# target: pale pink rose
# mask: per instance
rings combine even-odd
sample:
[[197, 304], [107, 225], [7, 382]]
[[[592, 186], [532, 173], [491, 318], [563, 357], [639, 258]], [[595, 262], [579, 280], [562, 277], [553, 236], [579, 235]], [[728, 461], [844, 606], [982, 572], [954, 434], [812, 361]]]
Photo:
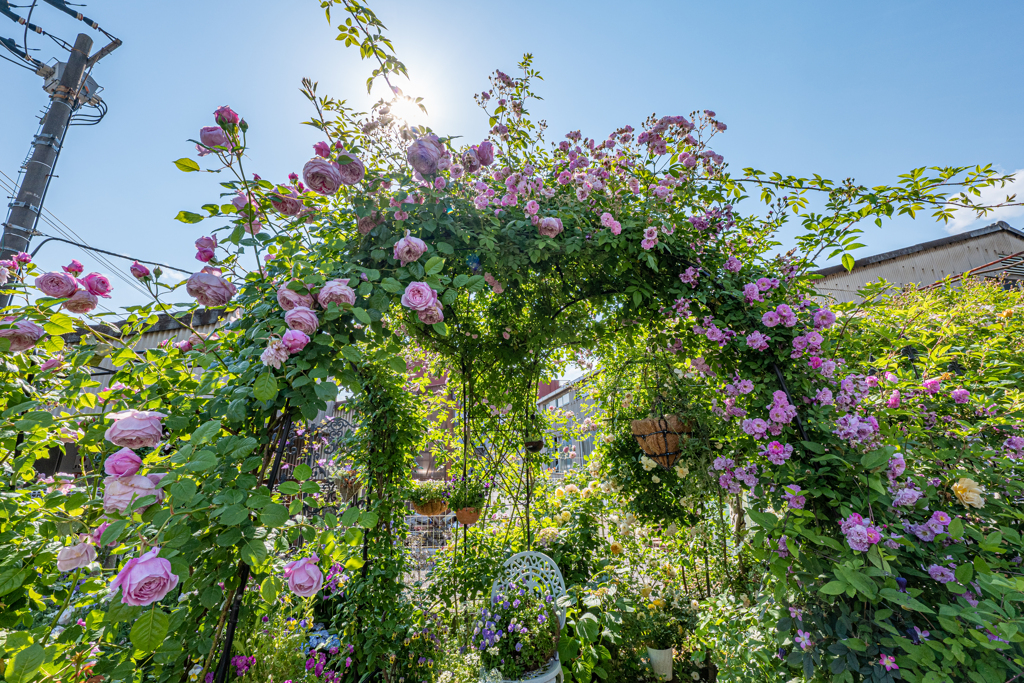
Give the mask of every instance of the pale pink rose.
[[35, 285], [41, 292], [47, 296], [57, 298], [66, 298], [72, 296], [79, 287], [74, 277], [64, 272], [47, 272], [35, 279]]
[[220, 276], [221, 270], [214, 268], [206, 267], [192, 275], [186, 283], [186, 292], [204, 306], [222, 306], [226, 304], [233, 298], [237, 291], [236, 287]]
[[66, 301], [61, 306], [72, 313], [83, 314], [89, 313], [98, 306], [98, 298], [94, 295], [83, 289], [76, 292]]
[[393, 251], [393, 255], [395, 259], [400, 261], [402, 266], [418, 260], [427, 250], [427, 245], [421, 239], [411, 236], [407, 230], [405, 236], [398, 240], [394, 246]]
[[232, 198], [231, 202], [238, 212], [242, 212], [243, 208], [247, 205], [252, 205], [254, 211], [259, 208], [252, 195], [245, 195], [242, 191], [238, 191], [235, 197]]
[[232, 145], [228, 136], [220, 126], [205, 126], [200, 129], [200, 142], [207, 147], [224, 147], [230, 150]]
[[413, 310], [422, 311], [435, 307], [437, 305], [438, 297], [437, 292], [430, 287], [426, 282], [411, 282], [407, 287], [401, 298], [402, 305]]
[[332, 164], [324, 159], [315, 158], [308, 161], [303, 168], [303, 179], [309, 188], [320, 194], [327, 196], [335, 194], [342, 183], [342, 176], [339, 170]]
[[261, 355], [261, 361], [265, 366], [280, 369], [281, 365], [288, 360], [289, 351], [282, 341], [278, 339], [273, 338], [268, 341], [268, 345]]
[[114, 419], [114, 424], [105, 431], [105, 438], [113, 444], [133, 449], [145, 447], [154, 447], [161, 441], [162, 433], [161, 418], [166, 417], [163, 413], [152, 411], [142, 411], [131, 409], [109, 414], [107, 418]]
[[136, 474], [141, 466], [142, 462], [141, 458], [131, 450], [127, 448], [123, 448], [104, 459], [104, 470], [107, 475], [118, 477], [130, 476]]
[[154, 548], [140, 557], [129, 559], [110, 586], [111, 593], [121, 587], [122, 595], [122, 603], [134, 606], [146, 606], [158, 601], [175, 588], [179, 580], [178, 576], [172, 573], [172, 567], [167, 559], [158, 557], [159, 548]]
[[281, 308], [286, 311], [290, 310], [298, 306], [312, 308], [314, 301], [313, 297], [309, 294], [305, 294], [289, 289], [287, 285], [283, 285], [277, 289], [276, 298]]
[[[341, 151], [338, 155], [335, 165], [340, 175], [341, 182], [346, 185], [353, 185], [362, 180], [365, 175], [365, 167], [359, 158], [345, 151]], [[346, 161], [348, 163], [340, 163]]]
[[[82, 534], [79, 539], [84, 540], [88, 537], [93, 544], [99, 546], [100, 544], [103, 532], [110, 526], [110, 522], [104, 522], [88, 534]], [[110, 547], [116, 545], [116, 541], [106, 544]]]
[[560, 219], [553, 217], [546, 217], [541, 219], [538, 226], [538, 230], [541, 235], [554, 238], [564, 230]]
[[40, 370], [44, 372], [55, 368], [59, 369], [64, 363], [64, 358], [62, 354], [56, 354], [40, 365]]
[[159, 488], [160, 483], [163, 478], [166, 477], [167, 473], [150, 473], [144, 476], [151, 481], [154, 485], [156, 487], [153, 492], [156, 495], [157, 503], [163, 502], [165, 495], [163, 489]]
[[57, 559], [57, 567], [60, 572], [69, 572], [79, 568], [84, 567], [96, 559], [96, 551], [94, 546], [90, 543], [80, 543], [76, 545], [63, 548], [58, 554]]
[[151, 272], [147, 267], [136, 260], [130, 267], [130, 273], [135, 277], [140, 280], [148, 278], [151, 274]]
[[436, 135], [428, 134], [414, 141], [407, 150], [407, 160], [412, 167], [423, 176], [437, 174], [439, 167], [439, 162], [445, 150]]
[[113, 289], [107, 277], [98, 273], [91, 273], [80, 280], [81, 283], [90, 294], [104, 298], [110, 298], [109, 293]]
[[440, 303], [430, 308], [423, 310], [419, 310], [417, 314], [420, 321], [425, 324], [430, 325], [438, 323], [444, 320], [443, 312]]
[[[258, 234], [262, 229], [262, 225], [259, 221], [253, 220], [247, 220], [242, 223], [243, 229], [247, 234], [253, 235]], [[268, 257], [272, 258], [273, 255], [268, 254], [264, 256], [265, 260], [269, 260]]]
[[348, 284], [346, 280], [337, 279], [329, 282], [321, 289], [318, 295], [318, 300], [321, 306], [325, 308], [332, 302], [339, 305], [344, 304], [354, 305], [356, 297], [356, 293]]
[[285, 346], [291, 355], [300, 351], [309, 343], [310, 339], [307, 334], [299, 330], [294, 329], [286, 332], [282, 337], [282, 342]]
[[281, 193], [277, 193], [271, 194], [269, 198], [274, 208], [284, 215], [289, 216], [298, 216], [304, 207], [294, 187], [289, 189], [289, 194]]
[[490, 166], [494, 161], [495, 155], [493, 145], [490, 141], [486, 140], [476, 147], [476, 153], [481, 165], [486, 166]]
[[[40, 326], [28, 320], [20, 320], [13, 323], [13, 328], [0, 330], [0, 338], [6, 338], [10, 339], [10, 352], [14, 353], [23, 351], [33, 347], [45, 334], [45, 330]], [[13, 317], [7, 317], [3, 319], [3, 324], [12, 324]]]
[[66, 444], [71, 443], [75, 443], [83, 437], [84, 433], [80, 430], [69, 429], [69, 428], [61, 425], [59, 437], [58, 437], [61, 442]]
[[309, 335], [314, 334], [318, 328], [319, 322], [315, 312], [308, 307], [302, 306], [296, 306], [287, 312], [285, 316], [285, 321], [289, 328], [294, 330], [298, 330]]
[[[155, 486], [151, 480], [138, 474], [124, 477], [109, 476], [104, 479], [103, 507], [108, 512], [116, 511], [121, 513], [125, 512], [133, 500], [156, 494]], [[140, 513], [146, 508], [140, 508], [135, 511]]]
[[284, 573], [288, 580], [289, 588], [297, 595], [301, 597], [312, 597], [322, 588], [323, 578], [322, 572], [317, 565], [318, 555], [313, 556], [293, 561], [285, 565]]
[[359, 218], [357, 222], [357, 229], [360, 234], [369, 234], [373, 229], [375, 227], [383, 222], [383, 217], [374, 209], [369, 215]]

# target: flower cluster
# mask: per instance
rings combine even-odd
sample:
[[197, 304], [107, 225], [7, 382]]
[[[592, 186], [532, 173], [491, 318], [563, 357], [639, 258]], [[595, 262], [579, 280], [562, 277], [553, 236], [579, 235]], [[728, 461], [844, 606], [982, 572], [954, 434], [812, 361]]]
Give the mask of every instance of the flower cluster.
[[847, 543], [851, 549], [858, 551], [865, 552], [869, 550], [870, 545], [875, 545], [881, 541], [881, 534], [876, 528], [870, 525], [867, 520], [864, 520], [860, 514], [853, 513], [841, 523], [841, 531], [846, 537]]

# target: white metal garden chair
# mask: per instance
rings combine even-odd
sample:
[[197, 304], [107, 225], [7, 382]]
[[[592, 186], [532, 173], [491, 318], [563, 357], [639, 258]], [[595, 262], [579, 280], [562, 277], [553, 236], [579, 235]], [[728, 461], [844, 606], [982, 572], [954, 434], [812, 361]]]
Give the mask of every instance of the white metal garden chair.
[[[566, 595], [564, 579], [556, 563], [547, 555], [537, 552], [523, 552], [510, 557], [503, 565], [501, 575], [492, 583], [491, 601], [500, 593], [499, 585], [511, 582], [521, 583], [531, 589], [538, 587], [555, 598], [557, 604], [558, 599]], [[557, 650], [553, 659], [546, 667], [528, 675], [523, 680], [532, 683], [561, 683], [563, 679], [559, 656]], [[562, 607], [557, 610], [560, 628], [564, 630], [566, 617], [566, 608]], [[508, 680], [502, 683], [513, 683]]]

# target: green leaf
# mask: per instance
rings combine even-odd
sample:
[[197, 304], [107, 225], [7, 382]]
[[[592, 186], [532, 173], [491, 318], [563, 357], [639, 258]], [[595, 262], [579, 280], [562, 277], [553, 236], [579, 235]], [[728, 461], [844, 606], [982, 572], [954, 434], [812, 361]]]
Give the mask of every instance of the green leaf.
[[453, 246], [445, 242], [440, 242], [436, 244], [437, 250], [444, 254], [448, 255], [452, 255], [455, 251]]
[[825, 450], [823, 446], [817, 443], [808, 441], [801, 441], [801, 443], [805, 449], [817, 454], [824, 454]]
[[350, 361], [355, 362], [360, 361], [362, 357], [361, 353], [357, 347], [353, 345], [347, 345], [342, 348], [341, 352], [343, 357]]
[[252, 567], [259, 566], [268, 559], [268, 553], [264, 541], [261, 539], [250, 539], [244, 543], [240, 549], [240, 558]]
[[277, 577], [273, 576], [269, 576], [262, 583], [260, 589], [261, 596], [266, 602], [274, 604], [283, 587], [283, 582]]
[[0, 596], [5, 595], [15, 590], [21, 586], [30, 572], [30, 569], [14, 568], [8, 570], [0, 575]]
[[199, 445], [207, 442], [211, 440], [219, 433], [221, 425], [221, 420], [210, 420], [199, 427], [191, 436], [190, 442], [195, 445]]
[[126, 520], [118, 520], [111, 523], [103, 532], [100, 539], [100, 547], [105, 547], [116, 541], [124, 530], [127, 525]]
[[200, 596], [200, 604], [207, 609], [212, 610], [218, 607], [221, 603], [223, 599], [223, 592], [218, 586], [207, 586], [202, 592]]
[[345, 562], [345, 566], [347, 569], [354, 570], [360, 569], [365, 563], [361, 558], [356, 556], [352, 556]]
[[186, 467], [190, 471], [202, 471], [210, 469], [214, 467], [218, 464], [218, 460], [212, 451], [204, 449], [190, 459]]
[[231, 401], [226, 412], [226, 416], [229, 421], [233, 423], [238, 423], [244, 421], [246, 417], [246, 400], [241, 398]]
[[260, 521], [266, 526], [275, 528], [283, 526], [287, 521], [289, 517], [288, 508], [284, 505], [277, 503], [270, 503], [263, 508], [260, 517]]
[[424, 267], [426, 276], [439, 274], [443, 268], [445, 261], [443, 258], [434, 256], [428, 260]]
[[391, 370], [397, 373], [405, 373], [407, 368], [406, 360], [399, 356], [391, 356], [388, 360], [388, 364]]
[[45, 661], [45, 650], [40, 644], [34, 643], [16, 654], [8, 663], [5, 672], [5, 680], [9, 683], [26, 683], [32, 679]]
[[186, 211], [180, 211], [175, 217], [175, 219], [188, 224], [193, 224], [201, 221], [205, 218], [202, 215]]
[[454, 278], [452, 283], [454, 287], [460, 288], [466, 285], [470, 279], [468, 275], [464, 274], [459, 274]]
[[352, 309], [353, 314], [359, 321], [365, 325], [368, 325], [372, 323], [372, 321], [370, 317], [364, 309], [360, 307], [356, 307]]
[[293, 481], [284, 481], [277, 487], [281, 494], [290, 496], [298, 493], [300, 489], [298, 483]]
[[949, 525], [948, 532], [952, 538], [958, 540], [962, 538], [964, 533], [964, 529], [962, 521], [958, 518], [954, 518]]
[[848, 586], [845, 582], [833, 580], [829, 582], [819, 589], [821, 593], [828, 595], [839, 595], [845, 592]]
[[844, 577], [854, 588], [873, 600], [877, 595], [877, 586], [871, 578], [864, 574], [856, 570], [849, 569], [843, 572]]
[[269, 401], [275, 398], [278, 393], [278, 386], [276, 378], [268, 371], [258, 376], [254, 385], [254, 394], [255, 398], [261, 401]]
[[372, 529], [377, 525], [379, 518], [376, 512], [368, 511], [360, 514], [359, 519], [359, 525], [367, 529]]
[[974, 573], [974, 569], [973, 564], [965, 563], [958, 566], [955, 571], [955, 577], [957, 582], [965, 586], [970, 583]]
[[194, 160], [187, 158], [182, 158], [173, 162], [178, 169], [184, 172], [195, 172], [200, 170], [199, 165]]
[[249, 517], [249, 510], [241, 505], [230, 505], [220, 514], [219, 519], [220, 523], [226, 526], [236, 526]]
[[439, 322], [432, 325], [433, 330], [440, 336], [444, 337], [448, 335], [448, 331], [446, 326], [444, 322]]
[[855, 264], [854, 258], [849, 254], [844, 254], [842, 258], [842, 265], [848, 272], [852, 272]]
[[872, 470], [885, 464], [889, 461], [890, 457], [889, 451], [882, 449], [870, 452], [864, 455], [861, 460], [861, 465], [868, 470]]
[[43, 324], [44, 329], [52, 335], [61, 335], [70, 333], [74, 331], [75, 320], [69, 316], [58, 312], [50, 315], [49, 320]]
[[357, 523], [360, 517], [360, 512], [358, 508], [354, 507], [350, 507], [343, 514], [340, 521], [342, 526], [351, 526]]
[[130, 637], [132, 643], [137, 650], [148, 653], [154, 651], [163, 643], [168, 631], [170, 621], [168, 615], [154, 607], [139, 617], [131, 628]]
[[309, 479], [312, 475], [312, 469], [307, 463], [302, 463], [295, 467], [293, 474], [293, 476], [296, 480], [303, 481]]

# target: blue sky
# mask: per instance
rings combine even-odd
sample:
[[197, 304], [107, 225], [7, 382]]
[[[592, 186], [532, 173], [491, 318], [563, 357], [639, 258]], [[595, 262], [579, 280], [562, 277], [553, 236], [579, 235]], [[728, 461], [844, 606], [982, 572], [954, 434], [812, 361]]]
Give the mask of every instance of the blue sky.
[[[1024, 168], [1024, 41], [1020, 40], [1024, 3], [862, 2], [560, 2], [525, 0], [516, 3], [388, 0], [374, 3], [411, 75], [405, 92], [425, 97], [433, 129], [477, 141], [486, 133], [486, 122], [472, 101], [494, 67], [512, 71], [523, 52], [531, 52], [544, 78], [533, 114], [548, 121], [553, 140], [574, 128], [598, 137], [626, 123], [636, 126], [649, 114], [687, 114], [696, 109], [713, 108], [730, 127], [714, 146], [736, 170], [744, 167], [881, 184], [916, 166], [991, 163], [1008, 173]], [[218, 105], [229, 104], [250, 123], [248, 169], [279, 181], [310, 158], [317, 131], [299, 124], [311, 114], [297, 88], [303, 76], [319, 81], [321, 89], [364, 109], [370, 101], [363, 85], [370, 67], [337, 41], [316, 2], [111, 0], [90, 3], [83, 11], [125, 43], [93, 71], [111, 111], [101, 125], [71, 128], [45, 207], [91, 245], [189, 269], [199, 268], [192, 241], [216, 224], [185, 225], [172, 219], [180, 209], [194, 210], [218, 196], [217, 176], [180, 173], [170, 162], [194, 152], [190, 143]], [[24, 158], [46, 99], [39, 77], [0, 60], [0, 122], [0, 171], [13, 177]], [[862, 256], [945, 236], [949, 229], [926, 218], [894, 220], [881, 229], [868, 226]], [[100, 48], [104, 36], [43, 4], [32, 21], [71, 42], [79, 31], [90, 32]], [[50, 242], [36, 260], [51, 269], [78, 257], [91, 270], [110, 271], [87, 252]], [[143, 296], [118, 279], [109, 308], [142, 302]], [[1024, 228], [1024, 210], [954, 226], [958, 231], [1002, 219]], [[45, 62], [60, 53], [46, 37], [31, 35], [28, 43]], [[0, 16], [0, 35], [22, 39], [22, 28]]]

